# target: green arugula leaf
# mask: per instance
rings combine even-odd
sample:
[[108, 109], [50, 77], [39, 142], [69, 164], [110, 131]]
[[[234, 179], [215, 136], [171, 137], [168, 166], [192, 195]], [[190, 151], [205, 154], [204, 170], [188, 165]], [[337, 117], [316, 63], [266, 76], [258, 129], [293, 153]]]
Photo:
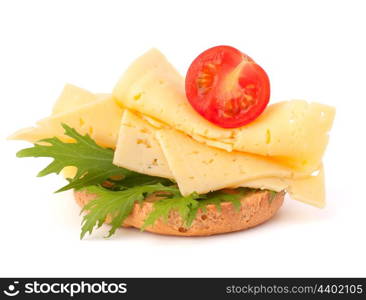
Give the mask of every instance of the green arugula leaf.
[[112, 191], [99, 186], [89, 186], [84, 189], [89, 193], [95, 194], [97, 197], [84, 206], [82, 210], [88, 212], [83, 218], [82, 225], [82, 229], [80, 237], [82, 239], [85, 235], [87, 233], [91, 234], [94, 228], [100, 228], [108, 216], [111, 217], [111, 228], [107, 237], [109, 237], [115, 233], [116, 229], [120, 227], [131, 212], [135, 202], [139, 202], [141, 204], [145, 197], [155, 192], [162, 191], [170, 193], [172, 195], [176, 195], [178, 189], [174, 186], [165, 186], [159, 183], [158, 184], [138, 186], [133, 187], [120, 191]]
[[245, 194], [249, 192], [249, 189], [243, 189], [239, 188], [235, 193], [229, 193], [222, 191], [218, 191], [202, 195], [195, 193], [188, 196], [184, 197], [179, 194], [174, 197], [169, 197], [165, 199], [159, 200], [154, 203], [153, 210], [146, 219], [141, 230], [143, 230], [147, 227], [153, 225], [157, 220], [161, 218], [166, 222], [167, 222], [170, 212], [174, 210], [178, 212], [182, 218], [184, 227], [189, 228], [196, 217], [198, 210], [206, 211], [207, 205], [215, 205], [220, 212], [221, 210], [221, 202], [231, 202], [238, 211], [241, 205], [240, 200]]
[[145, 174], [135, 173], [137, 174], [132, 174], [129, 176], [125, 178], [118, 180], [113, 179], [113, 177], [109, 179], [110, 184], [111, 182], [111, 188], [109, 189], [116, 190], [121, 190], [129, 188], [136, 186], [146, 185], [150, 185], [159, 183], [165, 185], [170, 185], [174, 184], [171, 180], [164, 178], [146, 175]]
[[235, 209], [239, 210], [241, 205], [240, 200], [248, 191], [246, 189], [240, 188], [235, 191], [235, 193], [228, 193], [221, 190], [209, 193], [205, 195], [205, 199], [199, 201], [199, 207], [197, 208], [201, 208], [205, 213], [206, 209], [206, 206], [211, 204], [215, 205], [219, 212], [220, 210], [221, 212], [221, 203], [224, 202], [230, 202], [234, 205]]
[[76, 130], [71, 128], [67, 124], [62, 124], [66, 135], [74, 139], [76, 143], [65, 143], [56, 137], [41, 140], [40, 142], [45, 142], [51, 145], [45, 145], [35, 144], [33, 147], [21, 150], [17, 153], [17, 157], [50, 157], [55, 159], [49, 165], [39, 173], [38, 176], [44, 176], [53, 173], [59, 174], [64, 167], [73, 166], [77, 168], [77, 173], [75, 178], [71, 179], [68, 184], [55, 192], [65, 191], [73, 188], [78, 189], [83, 187], [101, 183], [112, 176], [121, 176], [125, 178], [133, 175], [136, 176], [141, 174], [116, 166], [112, 164], [114, 152], [112, 149], [103, 148], [96, 144], [94, 140], [87, 134], [83, 136], [79, 134]]
[[186, 226], [189, 227], [194, 219], [191, 215], [192, 213], [198, 205], [198, 200], [199, 196], [196, 192], [190, 195], [185, 197], [181, 196], [177, 196], [156, 201], [153, 206], [153, 210], [146, 219], [141, 229], [143, 231], [147, 227], [154, 224], [158, 219], [162, 218], [166, 222], [167, 222], [169, 215], [172, 210], [176, 210], [180, 215]]

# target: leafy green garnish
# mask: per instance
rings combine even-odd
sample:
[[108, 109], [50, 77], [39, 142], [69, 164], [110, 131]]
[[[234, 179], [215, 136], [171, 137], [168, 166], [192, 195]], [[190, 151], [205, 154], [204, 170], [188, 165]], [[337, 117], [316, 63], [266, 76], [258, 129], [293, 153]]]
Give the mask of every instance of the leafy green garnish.
[[177, 194], [177, 188], [166, 186], [160, 184], [137, 186], [120, 191], [111, 191], [99, 186], [89, 186], [84, 189], [89, 193], [95, 194], [96, 198], [88, 203], [83, 207], [82, 212], [87, 210], [87, 214], [83, 218], [82, 225], [81, 240], [87, 233], [91, 234], [94, 228], [100, 228], [105, 221], [107, 217], [111, 217], [111, 222], [112, 228], [110, 229], [108, 237], [114, 234], [117, 228], [121, 226], [126, 218], [128, 217], [132, 210], [135, 202], [139, 202], [141, 204], [145, 197], [155, 192], [161, 191], [167, 192], [172, 195]]
[[219, 212], [220, 210], [221, 212], [221, 202], [231, 202], [233, 205], [235, 209], [239, 210], [241, 205], [240, 201], [241, 197], [248, 193], [250, 191], [247, 189], [243, 188], [239, 188], [234, 192], [236, 193], [226, 193], [222, 191], [221, 190], [209, 193], [205, 195], [204, 194], [204, 199], [199, 202], [199, 208], [201, 208], [205, 213], [206, 209], [206, 206], [211, 204], [215, 205]]
[[81, 136], [76, 130], [71, 128], [67, 124], [62, 124], [66, 135], [74, 139], [76, 143], [65, 143], [56, 137], [44, 139], [38, 142], [45, 142], [51, 145], [35, 144], [33, 147], [21, 150], [17, 153], [17, 157], [50, 157], [55, 159], [49, 165], [38, 174], [39, 177], [54, 173], [59, 174], [64, 167], [73, 166], [77, 168], [77, 172], [74, 178], [70, 180], [68, 184], [55, 192], [65, 191], [71, 189], [79, 189], [83, 187], [101, 183], [112, 176], [121, 176], [124, 178], [139, 174], [129, 170], [115, 166], [112, 162], [114, 153], [112, 149], [103, 148], [96, 144], [94, 140], [88, 135]]
[[146, 185], [151, 185], [159, 183], [165, 185], [170, 185], [174, 184], [171, 180], [164, 178], [146, 175], [144, 174], [136, 173], [128, 176], [119, 180], [114, 180], [113, 177], [108, 180], [111, 184], [112, 185], [109, 189], [116, 190], [121, 190], [137, 186]]
[[238, 189], [233, 193], [228, 193], [221, 191], [212, 192], [204, 195], [199, 195], [195, 193], [185, 197], [180, 195], [156, 201], [153, 206], [153, 210], [147, 218], [144, 223], [142, 230], [149, 226], [154, 224], [157, 220], [161, 218], [166, 222], [168, 219], [170, 212], [174, 210], [180, 214], [182, 221], [184, 227], [189, 228], [196, 217], [198, 210], [201, 209], [204, 213], [207, 209], [207, 205], [215, 205], [218, 211], [221, 211], [221, 202], [231, 202], [238, 211], [241, 205], [240, 200], [247, 192], [247, 189]]
[[198, 202], [199, 194], [194, 193], [186, 197], [180, 196], [172, 197], [156, 201], [153, 206], [153, 210], [145, 220], [141, 230], [143, 230], [147, 227], [153, 225], [158, 219], [162, 218], [167, 223], [170, 212], [174, 210], [179, 213], [183, 221], [183, 226], [190, 227], [191, 224], [197, 212]]

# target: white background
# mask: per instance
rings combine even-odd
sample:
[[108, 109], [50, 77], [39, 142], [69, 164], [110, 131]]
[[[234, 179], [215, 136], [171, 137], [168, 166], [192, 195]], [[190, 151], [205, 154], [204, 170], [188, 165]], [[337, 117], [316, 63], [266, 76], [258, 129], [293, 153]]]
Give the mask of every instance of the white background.
[[[362, 1], [191, 1], [111, 1], [12, 1], [0, 1], [0, 131], [1, 135], [0, 264], [0, 276], [366, 276], [366, 192], [365, 157], [366, 125], [366, 83], [365, 8]], [[22, 142], [6, 141], [5, 138], [17, 129], [32, 125], [39, 119], [48, 115], [65, 82], [70, 82], [95, 92], [110, 92], [120, 75], [132, 60], [151, 47], [158, 47], [181, 72], [185, 73], [191, 61], [203, 50], [218, 44], [233, 45], [254, 58], [267, 72], [271, 80], [272, 102], [294, 98], [299, 98], [336, 106], [337, 113], [325, 159], [328, 205], [322, 210], [288, 199], [276, 217], [262, 226], [243, 232], [203, 238], [187, 238], [167, 237], [131, 230], [120, 230], [113, 238], [105, 239], [106, 227], [82, 241], [79, 240], [80, 222], [79, 210], [70, 192], [54, 195], [53, 191], [64, 184], [62, 177], [52, 176], [36, 179], [35, 174], [46, 165], [47, 159], [15, 159], [16, 151], [29, 145]]]

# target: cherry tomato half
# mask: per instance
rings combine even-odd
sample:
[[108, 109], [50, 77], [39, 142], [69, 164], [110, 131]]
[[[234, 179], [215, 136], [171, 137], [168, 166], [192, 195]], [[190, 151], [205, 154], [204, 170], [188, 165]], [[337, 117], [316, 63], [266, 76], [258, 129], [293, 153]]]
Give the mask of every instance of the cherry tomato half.
[[269, 79], [265, 71], [248, 56], [233, 47], [227, 46], [216, 46], [205, 51], [198, 56], [192, 63], [188, 70], [185, 83], [186, 95], [193, 108], [206, 119], [219, 126], [225, 128], [235, 128], [247, 124], [257, 118], [263, 111], [269, 102], [270, 94], [270, 86]]

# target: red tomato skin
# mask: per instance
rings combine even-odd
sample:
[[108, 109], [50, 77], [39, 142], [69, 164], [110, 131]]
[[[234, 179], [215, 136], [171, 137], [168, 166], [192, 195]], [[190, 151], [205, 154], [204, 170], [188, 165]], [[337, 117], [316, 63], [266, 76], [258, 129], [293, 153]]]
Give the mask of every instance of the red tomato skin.
[[[269, 79], [265, 71], [248, 56], [242, 53], [238, 50], [230, 46], [216, 46], [205, 51], [198, 56], [192, 63], [188, 70], [185, 83], [186, 93], [189, 102], [196, 111], [209, 121], [223, 128], [235, 128], [243, 126], [254, 120], [261, 114], [268, 104], [270, 96], [270, 88]], [[240, 67], [236, 76], [236, 80], [232, 80], [235, 84], [235, 88], [226, 90], [222, 88], [222, 84], [238, 66]], [[248, 86], [255, 86], [248, 90]], [[250, 106], [251, 101], [255, 104]]]

